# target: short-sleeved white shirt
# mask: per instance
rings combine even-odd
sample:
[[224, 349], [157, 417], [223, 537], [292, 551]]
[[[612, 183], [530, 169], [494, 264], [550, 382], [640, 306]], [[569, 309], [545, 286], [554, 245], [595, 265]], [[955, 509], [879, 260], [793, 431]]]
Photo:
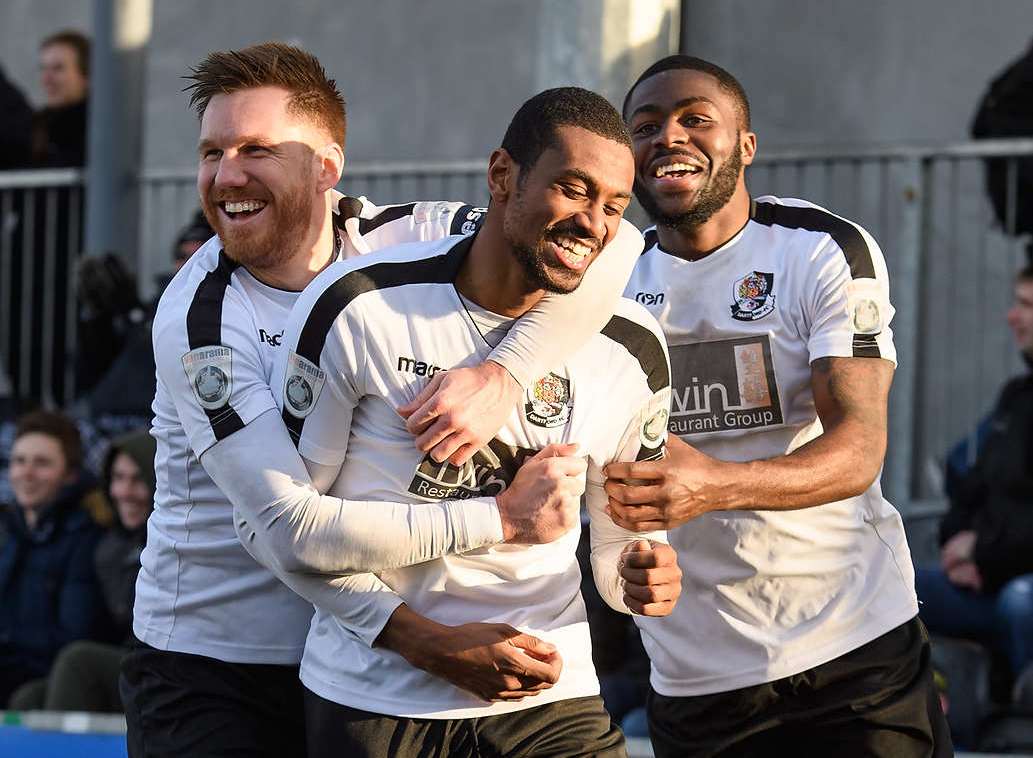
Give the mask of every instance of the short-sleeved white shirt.
[[[885, 263], [878, 245], [863, 228], [805, 201], [760, 197], [754, 202], [749, 222], [732, 240], [699, 261], [687, 261], [661, 250], [654, 231], [646, 231], [647, 244], [625, 292], [657, 317], [668, 341], [672, 367], [671, 431], [710, 456], [729, 461], [747, 461], [788, 454], [822, 433], [810, 385], [810, 362], [826, 356], [896, 359], [889, 324], [892, 314]], [[851, 651], [917, 615], [911, 558], [898, 512], [883, 498], [878, 480], [860, 496], [812, 508], [789, 511], [720, 511], [707, 514], [669, 532], [683, 572], [683, 593], [670, 618], [637, 620], [652, 661], [652, 686], [663, 695], [692, 696], [750, 686], [798, 673]]]
[[[198, 461], [206, 449], [276, 406], [268, 384], [289, 313], [299, 294], [268, 287], [225, 256], [218, 238], [213, 238], [191, 257], [163, 294], [153, 323], [153, 338], [157, 378], [152, 435], [157, 439], [155, 509], [148, 522], [147, 542], [141, 558], [134, 610], [134, 634], [152, 647], [245, 663], [296, 664], [300, 659], [313, 608], [249, 556], [237, 539], [232, 521], [232, 506]], [[476, 227], [481, 211], [458, 203], [423, 203], [377, 207], [362, 198], [345, 198], [336, 217], [340, 257], [351, 258], [379, 246], [424, 239], [436, 239]]]
[[[498, 327], [491, 314], [464, 303], [452, 283], [473, 239], [452, 237], [437, 243], [404, 245], [330, 267], [304, 291], [287, 327], [284, 354], [272, 381], [285, 421], [304, 458], [326, 465], [344, 464], [331, 493], [349, 499], [415, 502], [492, 495], [504, 489], [525, 457], [553, 442], [576, 442], [589, 461], [587, 501], [592, 521], [593, 549], [599, 541], [620, 547], [641, 536], [617, 528], [603, 512], [602, 466], [615, 459], [650, 458], [662, 449], [668, 404], [668, 363], [658, 325], [640, 306], [623, 299], [608, 326], [534, 384], [495, 439], [462, 468], [435, 463], [418, 451], [394, 408], [412, 399], [438, 370], [483, 362], [492, 347], [485, 338]], [[373, 712], [422, 718], [461, 718], [492, 715], [598, 693], [575, 552], [580, 530], [576, 529], [550, 544], [528, 546], [500, 544], [379, 574], [418, 613], [448, 625], [476, 622], [506, 623], [555, 644], [564, 660], [560, 680], [553, 688], [520, 702], [487, 704], [443, 680], [411, 666], [394, 652], [365, 644], [332, 615], [317, 606], [300, 673], [306, 688], [331, 701]], [[618, 552], [612, 553], [611, 572], [615, 584]]]

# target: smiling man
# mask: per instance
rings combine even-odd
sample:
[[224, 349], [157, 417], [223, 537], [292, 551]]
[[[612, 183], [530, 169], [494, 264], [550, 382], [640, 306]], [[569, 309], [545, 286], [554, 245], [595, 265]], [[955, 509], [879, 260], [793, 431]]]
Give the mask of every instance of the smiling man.
[[[395, 545], [411, 540], [437, 556], [509, 541], [521, 544], [547, 542], [565, 534], [577, 501], [558, 466], [501, 499], [490, 495], [445, 503], [394, 503], [398, 517], [380, 527], [368, 502], [347, 501], [317, 493], [280, 419], [268, 384], [290, 310], [302, 289], [329, 263], [391, 241], [436, 239], [460, 230], [466, 220], [460, 203], [420, 203], [383, 210], [333, 193], [342, 172], [346, 120], [342, 96], [314, 56], [291, 46], [269, 43], [241, 50], [212, 53], [191, 72], [192, 101], [200, 118], [198, 190], [205, 213], [217, 234], [188, 260], [162, 295], [152, 327], [158, 378], [152, 432], [157, 441], [155, 502], [137, 586], [133, 631], [141, 643], [124, 660], [121, 684], [131, 756], [299, 755], [304, 748], [298, 664], [313, 608], [247, 554], [234, 531], [233, 494], [244, 482], [258, 488], [251, 506], [275, 504], [293, 529], [333, 520], [339, 541], [349, 548], [332, 554], [356, 573], [328, 591], [324, 604], [362, 630], [367, 645], [405, 618], [409, 632], [426, 627], [368, 570], [401, 559]], [[606, 251], [597, 278], [586, 282], [587, 292], [541, 300], [534, 310], [547, 321], [524, 320], [487, 361], [435, 378], [434, 389], [453, 389], [453, 403], [432, 399], [424, 409], [414, 402], [409, 409], [423, 416], [425, 447], [447, 444], [439, 459], [464, 446], [478, 449], [497, 432], [521, 393], [515, 377], [532, 376], [608, 320], [623, 262], [636, 257], [640, 240], [616, 256]], [[555, 681], [558, 664], [549, 645], [498, 624], [435, 626], [435, 636], [412, 633], [407, 651], [420, 650], [422, 666], [485, 696], [532, 697]], [[565, 324], [560, 340], [548, 322], [550, 313]], [[514, 666], [523, 674], [518, 686], [510, 686], [507, 675]], [[461, 414], [442, 412], [459, 403]], [[270, 495], [270, 481], [284, 486]]]
[[743, 172], [757, 153], [746, 94], [735, 77], [711, 62], [673, 55], [647, 69], [628, 93], [623, 109], [636, 151], [636, 196], [656, 223], [626, 291], [646, 303], [662, 325], [671, 353], [673, 398], [667, 458], [662, 461], [612, 464], [606, 469], [610, 509], [616, 523], [632, 529], [668, 528], [683, 571], [683, 597], [668, 620], [637, 619], [652, 662], [649, 728], [656, 754], [663, 757], [803, 755], [872, 756], [950, 756], [950, 740], [930, 675], [928, 637], [917, 616], [913, 569], [899, 514], [881, 495], [878, 479], [885, 453], [887, 401], [895, 360], [886, 269], [879, 247], [864, 229], [807, 201], [749, 196]]
[[[667, 415], [670, 400], [666, 352], [655, 321], [636, 303], [622, 300], [613, 319], [582, 346], [546, 368], [498, 434], [463, 468], [439, 464], [416, 450], [392, 408], [413, 398], [426, 380], [398, 368], [401, 355], [439, 366], [477, 365], [513, 324], [548, 293], [574, 292], [603, 248], [616, 234], [634, 182], [629, 138], [618, 113], [600, 95], [573, 87], [540, 92], [519, 109], [487, 167], [491, 204], [476, 236], [394, 247], [354, 261], [333, 264], [305, 290], [291, 316], [273, 385], [282, 400], [283, 418], [309, 468], [331, 477], [330, 494], [355, 500], [387, 498], [415, 503], [506, 493], [554, 468], [563, 471], [575, 493], [585, 488], [591, 522], [593, 571], [600, 593], [618, 610], [660, 617], [670, 612], [681, 588], [675, 556], [660, 532], [640, 536], [615, 526], [603, 512], [602, 466], [613, 460], [644, 460], [662, 455], [664, 436], [650, 433]], [[387, 629], [379, 641], [403, 655], [365, 644], [349, 623], [318, 601], [303, 660], [309, 755], [365, 757], [501, 755], [532, 758], [624, 755], [623, 739], [603, 708], [594, 671], [575, 550], [580, 534], [576, 526], [559, 539], [544, 545], [495, 545], [384, 568], [378, 575], [415, 611], [442, 625], [486, 621], [508, 625], [551, 643], [564, 662], [558, 682], [535, 697], [488, 703], [422, 669], [420, 655], [409, 651], [414, 637], [403, 624]], [[264, 552], [264, 528], [243, 536], [254, 551]], [[380, 528], [390, 528], [393, 517], [385, 511]]]

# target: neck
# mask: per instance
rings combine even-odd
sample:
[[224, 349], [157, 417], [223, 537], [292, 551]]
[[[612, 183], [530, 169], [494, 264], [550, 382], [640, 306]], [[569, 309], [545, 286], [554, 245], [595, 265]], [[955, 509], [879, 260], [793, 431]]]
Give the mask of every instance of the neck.
[[309, 233], [300, 241], [296, 250], [282, 262], [269, 266], [246, 265], [247, 270], [260, 281], [270, 286], [280, 289], [300, 292], [333, 260], [336, 233], [334, 228], [331, 201], [331, 192], [326, 192], [321, 200], [314, 204], [312, 222], [308, 226]]
[[460, 294], [485, 309], [504, 316], [518, 318], [529, 310], [545, 295], [544, 290], [533, 288], [528, 282], [522, 266], [517, 260], [512, 248], [503, 235], [501, 217], [489, 210], [485, 223], [475, 237], [471, 249], [456, 278], [455, 285]]
[[33, 507], [34, 508], [23, 508], [23, 516], [26, 524], [30, 530], [35, 529], [39, 519], [39, 512], [37, 508]]
[[740, 177], [740, 181], [730, 201], [705, 222], [694, 228], [685, 230], [674, 227], [658, 225], [657, 232], [660, 245], [665, 251], [687, 260], [697, 260], [702, 259], [734, 237], [746, 225], [750, 215], [751, 200], [743, 181]]

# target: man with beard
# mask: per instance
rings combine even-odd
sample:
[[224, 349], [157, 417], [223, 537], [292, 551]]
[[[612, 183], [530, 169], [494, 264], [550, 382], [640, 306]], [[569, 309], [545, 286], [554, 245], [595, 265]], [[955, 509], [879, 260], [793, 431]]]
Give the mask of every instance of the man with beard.
[[757, 152], [746, 95], [736, 78], [712, 63], [686, 56], [672, 56], [645, 70], [623, 104], [636, 158], [636, 196], [656, 222], [627, 289], [658, 316], [670, 346], [673, 397], [667, 457], [662, 461], [611, 464], [606, 470], [610, 512], [616, 523], [631, 529], [668, 529], [683, 572], [683, 597], [672, 616], [661, 621], [638, 619], [652, 663], [649, 726], [657, 756], [863, 755], [926, 756], [951, 754], [950, 740], [932, 682], [927, 634], [918, 619], [913, 570], [900, 516], [882, 496], [878, 480], [886, 445], [887, 401], [894, 365], [886, 268], [879, 246], [863, 228], [803, 200], [749, 196], [743, 173]]
[[[669, 614], [681, 586], [675, 556], [660, 532], [640, 536], [615, 526], [603, 511], [602, 466], [611, 461], [661, 457], [669, 402], [669, 368], [659, 326], [641, 307], [625, 299], [599, 333], [545, 369], [496, 437], [463, 468], [439, 464], [416, 450], [392, 408], [413, 398], [426, 380], [414, 365], [473, 365], [483, 360], [513, 322], [547, 294], [573, 292], [605, 244], [614, 238], [630, 196], [634, 171], [629, 139], [619, 114], [601, 95], [568, 86], [542, 92], [520, 107], [487, 168], [491, 204], [476, 236], [387, 248], [364, 258], [330, 265], [301, 295], [287, 325], [272, 384], [281, 401], [283, 419], [320, 486], [325, 479], [332, 494], [349, 499], [436, 503], [522, 488], [532, 465], [563, 469], [576, 493], [584, 488], [591, 521], [594, 577], [602, 595], [618, 610], [656, 616]], [[564, 664], [554, 688], [520, 701], [488, 703], [426, 672], [403, 627], [387, 629], [380, 639], [402, 655], [367, 645], [352, 625], [318, 600], [302, 664], [310, 758], [344, 755], [371, 758], [501, 755], [532, 758], [624, 755], [623, 739], [603, 707], [593, 666], [576, 556], [579, 529], [574, 528], [557, 541], [538, 545], [487, 545], [461, 554], [417, 557], [380, 567], [379, 576], [416, 611], [443, 625], [484, 621], [510, 625], [553, 643]], [[266, 551], [265, 525], [243, 525], [243, 540], [260, 555]], [[381, 509], [380, 529], [401, 517]], [[579, 447], [584, 458], [558, 458]]]
[[[289, 311], [306, 283], [333, 260], [356, 253], [390, 233], [403, 239], [439, 238], [450, 233], [460, 204], [420, 203], [379, 213], [366, 204], [337, 200], [332, 191], [342, 172], [345, 117], [342, 96], [314, 57], [298, 48], [273, 43], [210, 54], [193, 72], [192, 100], [201, 119], [198, 186], [204, 212], [218, 235], [194, 254], [168, 286], [159, 304], [152, 328], [158, 376], [152, 432], [157, 441], [155, 511], [149, 520], [134, 610], [134, 633], [141, 643], [125, 658], [121, 683], [131, 755], [299, 755], [304, 749], [298, 664], [312, 608], [248, 555], [236, 537], [227, 482], [290, 480], [290, 505], [307, 519], [332, 512], [343, 529], [369, 524], [368, 504], [318, 495], [280, 422], [268, 383]], [[446, 627], [418, 618], [382, 583], [369, 573], [343, 579], [324, 600], [328, 607], [363, 629], [367, 644], [404, 621], [412, 636], [406, 650], [421, 650], [423, 666], [489, 697], [532, 697], [555, 681], [560, 664], [550, 644], [497, 623]], [[445, 503], [393, 504], [402, 517], [387, 534], [425, 537], [433, 556], [504, 542], [537, 543], [559, 538], [576, 518], [577, 500], [563, 467], [574, 462], [561, 454], [503, 498], [486, 497]], [[413, 404], [423, 444], [442, 458], [467, 445], [481, 446], [502, 424], [520, 391], [501, 365], [490, 362], [448, 374], [446, 379], [476, 421], [461, 434], [447, 434], [457, 419], [432, 398], [422, 409]], [[609, 306], [621, 265], [600, 268], [589, 293], [540, 303], [539, 320], [517, 325], [513, 337], [523, 347], [495, 357], [518, 374], [538, 375], [537, 360], [551, 361], [608, 319], [593, 298]], [[373, 543], [351, 548], [361, 561], [378, 561], [391, 544]], [[253, 449], [279, 450], [268, 471], [257, 467]], [[565, 319], [563, 334], [544, 328], [552, 317]], [[632, 244], [616, 257], [633, 260], [638, 252]], [[522, 366], [518, 356], [529, 354], [536, 360]], [[275, 431], [286, 444], [275, 448]]]

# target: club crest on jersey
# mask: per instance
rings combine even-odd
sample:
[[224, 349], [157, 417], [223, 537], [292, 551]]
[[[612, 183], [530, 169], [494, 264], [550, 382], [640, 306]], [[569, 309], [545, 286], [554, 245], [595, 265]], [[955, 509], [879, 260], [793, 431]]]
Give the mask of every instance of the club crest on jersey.
[[207, 346], [193, 350], [182, 356], [181, 361], [191, 388], [200, 406], [207, 410], [217, 410], [226, 405], [232, 392], [232, 349], [222, 346]]
[[540, 427], [551, 428], [566, 424], [569, 419], [572, 403], [569, 379], [551, 373], [540, 378], [526, 391], [525, 414], [528, 421]]
[[311, 412], [322, 389], [326, 376], [325, 372], [313, 363], [291, 351], [288, 357], [287, 370], [285, 375], [283, 392], [284, 408], [296, 418], [303, 419]]
[[640, 443], [640, 450], [636, 460], [654, 460], [663, 457], [670, 415], [671, 393], [670, 387], [666, 387], [656, 392], [640, 413], [639, 439]]
[[733, 286], [733, 303], [730, 307], [732, 317], [741, 321], [756, 321], [774, 311], [775, 297], [772, 292], [773, 286], [773, 273], [753, 271], [737, 281]]

